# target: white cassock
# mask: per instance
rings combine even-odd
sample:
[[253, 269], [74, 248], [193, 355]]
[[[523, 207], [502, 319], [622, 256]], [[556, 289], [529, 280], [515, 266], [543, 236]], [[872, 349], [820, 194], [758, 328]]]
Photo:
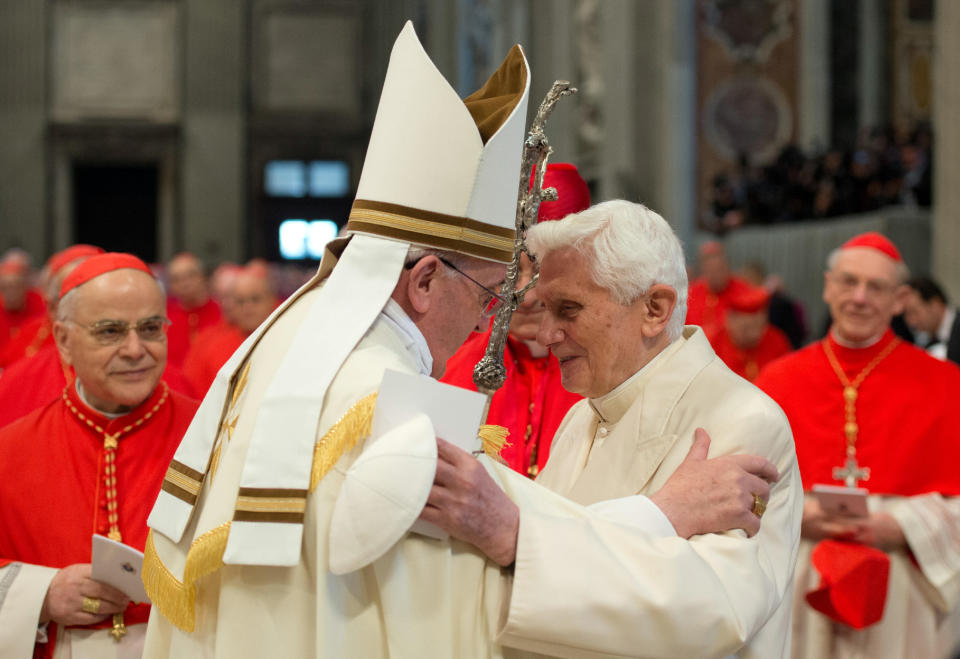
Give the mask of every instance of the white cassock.
[[[561, 593], [583, 636], [567, 628], [571, 616], [550, 620], [546, 614], [528, 638], [505, 613], [520, 601], [510, 572], [488, 562], [475, 549], [457, 541], [437, 541], [411, 533], [366, 567], [340, 576], [330, 572], [331, 516], [351, 464], [378, 442], [366, 442], [345, 454], [308, 497], [300, 564], [292, 567], [260, 567], [225, 565], [196, 582], [195, 629], [189, 633], [173, 625], [154, 607], [147, 633], [144, 657], [360, 657], [373, 659], [392, 657], [509, 657], [527, 656], [506, 646], [540, 645], [549, 655], [585, 657], [583, 638], [615, 656], [705, 656], [691, 653], [690, 627], [670, 628], [663, 621], [690, 615], [666, 601], [642, 603], [665, 577], [661, 567], [674, 561], [663, 552], [688, 544], [676, 538], [662, 539], [673, 530], [660, 512], [643, 496], [603, 504], [592, 512], [549, 491], [502, 466], [483, 460], [492, 474], [521, 508], [521, 534], [517, 566], [519, 579], [525, 576], [522, 566], [531, 554], [562, 563], [565, 545], [597, 552], [578, 568], [583, 578], [566, 584]], [[212, 480], [206, 481], [189, 527], [178, 546], [157, 532], [152, 535], [157, 554], [175, 578], [181, 575], [189, 548], [203, 536], [218, 532], [232, 517], [252, 423], [242, 410], [256, 407], [273, 375], [278, 359], [310, 303], [290, 306], [254, 350], [248, 383], [238, 404], [241, 415]], [[377, 390], [385, 368], [410, 373], [423, 372], [426, 345], [413, 324], [390, 305], [347, 359], [328, 390], [318, 428], [319, 438], [360, 399]], [[772, 612], [784, 591], [767, 585], [762, 567], [740, 577], [764, 583], [762, 596]], [[709, 586], [700, 601], [704, 608], [723, 608], [726, 595]], [[620, 608], [624, 602], [636, 603], [636, 615], [624, 615]], [[655, 620], [642, 621], [646, 610], [661, 609]], [[709, 637], [712, 630], [699, 628], [696, 633]], [[541, 591], [555, 588], [548, 583], [536, 585]], [[754, 544], [736, 537], [727, 542]], [[572, 530], [585, 537], [567, 537]], [[552, 543], [547, 552], [538, 543]], [[423, 442], [435, 442], [432, 432]], [[674, 642], [675, 652], [663, 651]], [[552, 570], [548, 582], [557, 581]], [[757, 560], [768, 560], [758, 551]]]
[[810, 562], [810, 554], [817, 543], [805, 539], [801, 541], [796, 578], [794, 635], [792, 656], [797, 659], [837, 658], [903, 659], [952, 657], [960, 638], [960, 498], [931, 494], [911, 497], [870, 495], [867, 502], [871, 510], [889, 512], [899, 522], [914, 560], [903, 550], [888, 552], [890, 567], [887, 595], [882, 620], [861, 631], [834, 621], [811, 608], [804, 599], [806, 594], [820, 586], [820, 575]]
[[568, 412], [551, 447], [551, 456], [538, 482], [584, 506], [636, 493], [655, 494], [686, 456], [698, 426], [707, 430], [711, 438], [710, 457], [735, 453], [762, 454], [777, 466], [782, 478], [774, 487], [758, 535], [748, 539], [743, 531], [698, 536], [688, 541], [673, 537], [637, 543], [622, 541], [619, 532], [587, 518], [567, 519], [521, 513], [520, 536], [508, 618], [501, 639], [505, 643], [546, 653], [579, 646], [583, 652], [562, 652], [568, 656], [606, 656], [585, 652], [588, 647], [615, 655], [625, 629], [633, 638], [632, 654], [648, 657], [704, 657], [729, 655], [764, 658], [789, 656], [793, 571], [797, 552], [802, 511], [802, 489], [789, 425], [781, 409], [757, 388], [731, 372], [715, 354], [699, 328], [686, 327], [682, 336], [637, 374], [603, 398], [580, 401]]

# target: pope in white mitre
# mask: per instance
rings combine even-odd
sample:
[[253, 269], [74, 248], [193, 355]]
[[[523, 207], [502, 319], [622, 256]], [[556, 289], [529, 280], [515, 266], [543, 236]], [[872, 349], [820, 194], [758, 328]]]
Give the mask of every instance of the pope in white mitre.
[[[144, 583], [154, 605], [143, 655], [147, 657], [506, 657], [526, 649], [558, 656], [722, 656], [761, 640], [747, 656], [773, 656], [789, 636], [788, 588], [798, 533], [789, 523], [794, 491], [792, 451], [775, 431], [770, 456], [784, 477], [770, 490], [777, 470], [763, 459], [705, 458], [704, 441], [657, 479], [659, 490], [654, 496], [628, 496], [587, 508], [559, 496], [485, 457], [476, 459], [438, 439], [429, 416], [421, 414], [375, 435], [370, 425], [384, 371], [436, 377], [470, 331], [485, 325], [514, 249], [514, 216], [529, 85], [527, 63], [518, 45], [482, 88], [462, 101], [433, 66], [408, 22], [394, 46], [346, 238], [331, 243], [317, 274], [252, 334], [222, 368], [173, 459], [151, 517], [144, 563]], [[512, 534], [512, 546], [443, 521], [451, 511], [436, 500], [434, 481], [453, 459], [480, 470], [496, 487], [477, 490], [477, 509], [492, 512], [486, 523]], [[534, 599], [517, 598], [513, 564], [533, 552], [547, 562], [570, 549], [592, 557], [557, 592], [548, 579], [528, 586]], [[440, 540], [409, 532], [429, 500], [437, 520], [457, 538]], [[565, 613], [552, 619], [516, 607], [539, 597]], [[498, 519], [505, 500], [539, 527]], [[688, 536], [734, 529], [699, 547]], [[525, 539], [524, 528], [541, 528], [540, 548]], [[712, 487], [689, 487], [701, 477]], [[595, 577], [609, 593], [597, 593]]]

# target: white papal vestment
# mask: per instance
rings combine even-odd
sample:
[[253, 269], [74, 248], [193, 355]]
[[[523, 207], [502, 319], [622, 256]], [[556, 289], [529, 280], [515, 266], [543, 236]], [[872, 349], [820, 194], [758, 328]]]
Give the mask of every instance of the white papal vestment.
[[[503, 645], [525, 647], [523, 621], [514, 620], [512, 603], [523, 602], [510, 572], [488, 562], [474, 549], [456, 541], [438, 541], [410, 534], [369, 566], [339, 577], [328, 571], [331, 513], [349, 468], [366, 447], [362, 443], [343, 457], [308, 497], [300, 564], [292, 567], [259, 567], [226, 565], [197, 582], [195, 630], [188, 633], [172, 625], [154, 608], [147, 634], [145, 657], [395, 657], [512, 657], [524, 654]], [[645, 610], [658, 609], [657, 620], [689, 619], [689, 610], [674, 609], [669, 601], [645, 602], [664, 576], [655, 563], [673, 563], [669, 554], [687, 543], [676, 538], [662, 540], [672, 530], [660, 512], [643, 496], [602, 503], [591, 512], [487, 460], [487, 468], [521, 508], [521, 536], [517, 564], [518, 576], [531, 553], [544, 563], [562, 564], [567, 549], [601, 552], [594, 564], [580, 564], [581, 580], [566, 583], [562, 596], [576, 616], [578, 630], [610, 656], [682, 656], [689, 645], [690, 628], [642, 622]], [[252, 366], [232, 441], [225, 447], [215, 477], [204, 485], [196, 512], [178, 547], [158, 533], [153, 535], [159, 557], [178, 575], [192, 541], [231, 520], [250, 431], [242, 410], [258, 403], [290, 336], [296, 331], [314, 290], [283, 313], [252, 354]], [[351, 354], [329, 388], [318, 428], [319, 437], [360, 399], [376, 391], [385, 368], [414, 374], [423, 368], [417, 341], [400, 326], [381, 317]], [[548, 612], [530, 630], [542, 651], [561, 656], [586, 656], [581, 639], [570, 640], [569, 617], [550, 620]], [[701, 605], [723, 608], [720, 590], [706, 587]], [[774, 585], [762, 595], [768, 609], [776, 609], [783, 591]], [[762, 569], [740, 577], [768, 585]], [[627, 601], [636, 604], [636, 615], [625, 616], [619, 608]], [[571, 538], [570, 527], [590, 532]], [[665, 655], [662, 649], [676, 643], [677, 651]], [[609, 562], [612, 554], [622, 557], [619, 566]], [[727, 542], [755, 544], [733, 536]], [[540, 593], [552, 586], [540, 583]]]
[[553, 652], [559, 643], [584, 650], [568, 656], [604, 656], [586, 653], [587, 648], [604, 649], [614, 657], [624, 629], [630, 631], [637, 657], [710, 657], [734, 653], [743, 657], [787, 657], [789, 650], [793, 575], [802, 515], [802, 492], [791, 433], [785, 415], [767, 395], [729, 370], [715, 354], [699, 328], [686, 327], [682, 336], [637, 374], [603, 398], [580, 401], [567, 413], [551, 449], [551, 457], [538, 482], [583, 505], [638, 493], [655, 494], [687, 455], [696, 428], [703, 427], [711, 436], [710, 457], [735, 453], [762, 454], [774, 463], [782, 476], [774, 487], [758, 535], [748, 539], [743, 531], [699, 536], [687, 541], [674, 537], [625, 546], [616, 532], [587, 519], [565, 519], [522, 515], [510, 611], [502, 641], [541, 652]]

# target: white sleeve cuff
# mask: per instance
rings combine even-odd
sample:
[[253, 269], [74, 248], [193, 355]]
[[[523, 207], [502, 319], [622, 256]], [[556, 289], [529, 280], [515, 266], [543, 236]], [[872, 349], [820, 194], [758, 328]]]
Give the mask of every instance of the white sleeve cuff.
[[0, 569], [0, 657], [32, 657], [35, 642], [42, 642], [38, 625], [42, 607], [50, 583], [58, 569], [20, 563], [12, 563]]
[[674, 537], [678, 535], [667, 517], [651, 499], [642, 495], [632, 496], [598, 502], [587, 507], [593, 514], [605, 520], [639, 529], [654, 537]]

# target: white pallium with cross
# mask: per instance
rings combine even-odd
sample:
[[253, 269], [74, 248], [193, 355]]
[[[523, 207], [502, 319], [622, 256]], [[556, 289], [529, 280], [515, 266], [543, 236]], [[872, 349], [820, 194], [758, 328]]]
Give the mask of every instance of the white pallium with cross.
[[845, 486], [849, 488], [857, 488], [860, 480], [869, 480], [870, 473], [870, 469], [866, 467], [861, 468], [854, 456], [848, 456], [843, 467], [835, 467], [833, 470], [833, 479], [844, 481]]

